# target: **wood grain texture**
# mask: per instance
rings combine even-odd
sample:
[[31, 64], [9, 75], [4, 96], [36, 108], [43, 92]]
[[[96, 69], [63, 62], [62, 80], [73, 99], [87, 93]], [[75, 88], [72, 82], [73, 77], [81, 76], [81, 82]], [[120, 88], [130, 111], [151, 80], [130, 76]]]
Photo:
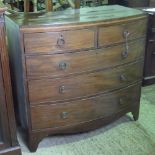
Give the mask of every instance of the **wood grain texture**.
[[125, 42], [125, 39], [124, 32], [128, 32], [129, 33], [128, 40], [132, 40], [133, 39], [138, 38], [145, 35], [146, 33], [146, 26], [147, 20], [138, 20], [140, 21], [133, 22], [126, 24], [112, 26], [106, 27], [100, 27], [99, 30], [99, 47], [106, 46], [116, 43]]
[[[143, 65], [143, 62], [136, 62], [136, 63], [125, 65], [122, 67], [118, 67], [111, 70], [112, 69], [105, 70], [98, 72], [94, 72], [89, 74], [85, 73], [87, 74], [78, 75], [74, 77], [68, 77], [55, 79], [31, 80], [28, 83], [29, 94], [29, 98], [30, 104], [37, 104], [47, 102], [51, 102], [67, 100], [75, 98], [83, 97], [93, 95], [98, 93], [105, 92], [123, 87], [141, 79], [142, 77], [142, 70], [141, 66]], [[124, 76], [124, 79], [121, 79], [121, 76]]]
[[[16, 45], [20, 42], [18, 29], [17, 25], [14, 25], [12, 21], [7, 18], [6, 19], [6, 27], [7, 31], [8, 43], [9, 44], [8, 49], [10, 61], [11, 81], [12, 79], [13, 92], [14, 102], [16, 109], [15, 109], [17, 121], [19, 118], [23, 128], [28, 128], [28, 122], [26, 116], [26, 111], [25, 106], [27, 105], [25, 92], [24, 85], [24, 79], [22, 61], [22, 55], [21, 51], [22, 49], [20, 45], [18, 46], [14, 46]], [[14, 38], [11, 37], [14, 36]], [[20, 74], [21, 73], [23, 74]]]
[[[68, 133], [73, 133], [87, 131], [99, 127], [120, 117], [128, 112], [132, 112], [134, 119], [137, 120], [139, 115], [140, 86], [142, 78], [146, 27], [147, 16], [139, 10], [132, 9], [119, 6], [105, 6], [103, 7], [91, 8], [75, 10], [70, 10], [62, 12], [31, 14], [16, 14], [8, 15], [7, 22], [10, 54], [12, 67], [12, 74], [17, 95], [20, 114], [20, 120], [27, 133], [28, 145], [31, 151], [36, 151], [39, 142], [45, 137], [51, 134]], [[128, 105], [118, 105], [118, 101], [123, 104], [124, 99], [119, 98], [125, 96], [128, 98], [124, 100]], [[127, 38], [122, 37], [125, 30], [131, 34]], [[127, 89], [136, 82], [140, 82], [131, 90]], [[109, 41], [104, 46], [104, 39]], [[138, 30], [137, 25], [141, 26]], [[110, 30], [114, 27], [114, 31]], [[12, 36], [15, 36], [15, 40]]]
[[131, 8], [127, 8], [122, 6], [116, 5], [112, 5], [108, 6], [105, 6], [93, 7], [77, 9], [78, 10], [71, 9], [63, 11], [49, 12], [32, 13], [26, 14], [22, 13], [16, 14], [18, 13], [8, 15], [13, 21], [23, 29], [26, 28], [32, 28], [43, 26], [48, 27], [48, 25], [57, 26], [61, 26], [66, 25], [64, 26], [71, 25], [76, 25], [76, 28], [79, 24], [81, 25], [85, 24], [88, 25], [92, 24], [96, 25], [97, 21], [101, 24], [108, 24], [112, 22], [110, 21], [121, 20], [125, 20], [125, 19], [133, 21], [134, 18], [145, 18], [145, 13], [140, 10], [135, 9]]
[[27, 74], [29, 79], [35, 79], [43, 77], [61, 77], [70, 75], [77, 74], [90, 71], [102, 69], [131, 62], [143, 57], [144, 53], [145, 41], [143, 38], [129, 43], [129, 48], [127, 56], [123, 56], [123, 52], [125, 52], [126, 51], [125, 44], [120, 45], [107, 48], [98, 49], [94, 50], [84, 51], [74, 53], [70, 53], [51, 55], [44, 55], [26, 56], [26, 62]]
[[4, 89], [5, 99], [6, 101], [5, 102], [7, 109], [8, 118], [9, 122], [9, 127], [11, 131], [10, 132], [11, 136], [10, 134], [12, 141], [12, 145], [14, 146], [18, 145], [17, 141], [16, 132], [16, 127], [14, 113], [14, 109], [12, 93], [12, 88], [10, 74], [9, 60], [8, 53], [6, 45], [6, 41], [4, 35], [5, 37], [5, 29], [4, 24], [2, 29], [1, 27], [1, 44], [4, 46], [1, 48], [0, 61], [1, 61], [2, 73]]
[[[10, 76], [10, 72], [8, 55], [6, 45], [5, 29], [4, 16], [3, 12], [1, 12], [0, 17], [0, 130], [2, 137], [1, 141], [3, 141], [0, 143], [4, 145], [0, 145], [0, 154], [6, 154], [10, 155], [14, 153], [13, 152], [12, 148], [17, 147], [18, 145], [16, 133], [16, 125], [14, 115], [13, 101], [12, 94], [12, 89]], [[19, 147], [17, 155], [20, 155], [21, 153]]]
[[[59, 128], [48, 128], [45, 130], [35, 130], [28, 134], [30, 135], [28, 140], [28, 144], [29, 148], [32, 152], [36, 151], [36, 147], [37, 148], [39, 143], [44, 137], [51, 136], [51, 132], [53, 136], [57, 135], [61, 135], [63, 136], [65, 134], [74, 134], [79, 133], [88, 132], [92, 130], [94, 130], [103, 126], [104, 124], [104, 126], [118, 119], [123, 115], [137, 108], [135, 107], [129, 108], [123, 109], [117, 113], [113, 114], [108, 117], [101, 118], [94, 120], [89, 121], [78, 124], [76, 124], [68, 126], [63, 126]], [[37, 136], [37, 140], [36, 138]]]
[[[137, 94], [139, 90], [140, 85], [135, 85], [128, 88], [128, 87], [124, 89], [108, 94], [104, 94], [94, 97], [81, 100], [79, 100], [57, 104], [41, 106], [32, 106], [31, 109], [32, 129], [33, 130], [51, 128], [57, 128], [63, 126], [67, 126], [81, 123], [100, 118], [107, 117], [124, 109], [130, 106], [134, 106], [135, 103], [139, 100]], [[67, 114], [64, 116], [62, 115]]]
[[3, 80], [3, 74], [1, 66], [0, 67], [0, 102], [1, 100], [0, 104], [1, 102], [0, 107], [0, 123], [1, 127], [0, 125], [1, 130], [0, 128], [2, 138], [2, 142], [1, 142], [2, 144], [0, 146], [0, 150], [10, 146], [11, 136], [10, 138], [9, 129], [8, 119], [7, 112], [7, 108], [5, 94], [5, 90]]
[[24, 41], [25, 49], [25, 53], [45, 53], [49, 52], [54, 53], [54, 51], [56, 51], [55, 53], [59, 51], [65, 51], [79, 49], [86, 49], [93, 48], [95, 45], [95, 34], [94, 30], [84, 29], [80, 29], [82, 30], [68, 31], [56, 32], [40, 33], [24, 34]]

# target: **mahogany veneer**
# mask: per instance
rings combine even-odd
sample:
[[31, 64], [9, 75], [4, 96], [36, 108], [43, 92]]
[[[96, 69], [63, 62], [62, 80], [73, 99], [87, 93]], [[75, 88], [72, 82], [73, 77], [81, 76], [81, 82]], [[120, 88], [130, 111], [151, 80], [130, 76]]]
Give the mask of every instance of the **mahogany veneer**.
[[59, 12], [32, 14], [16, 14], [7, 16], [7, 28], [13, 80], [15, 85], [16, 93], [22, 126], [27, 130], [28, 144], [31, 151], [36, 151], [38, 144], [43, 137], [54, 134], [74, 133], [88, 131], [97, 128], [114, 120], [124, 115], [128, 112], [132, 112], [134, 119], [138, 120], [140, 94], [143, 71], [143, 66], [147, 17], [142, 11], [115, 5], [113, 6], [106, 6], [76, 10], [69, 10]]
[[12, 91], [10, 77], [9, 61], [8, 56], [6, 45], [5, 27], [4, 13], [6, 10], [6, 8], [0, 8], [0, 155], [20, 155], [21, 153], [19, 145], [17, 141], [16, 130], [16, 126], [15, 122], [13, 106]]

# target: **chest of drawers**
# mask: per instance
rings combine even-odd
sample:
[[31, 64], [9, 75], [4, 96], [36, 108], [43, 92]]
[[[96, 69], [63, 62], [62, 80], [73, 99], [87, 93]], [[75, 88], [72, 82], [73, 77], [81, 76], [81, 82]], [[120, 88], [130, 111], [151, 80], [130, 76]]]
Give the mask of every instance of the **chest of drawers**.
[[128, 112], [132, 112], [135, 120], [138, 120], [140, 94], [143, 66], [146, 27], [147, 19], [145, 14], [141, 11], [116, 5], [112, 6], [106, 6], [94, 8], [85, 8], [78, 10], [71, 10], [62, 12], [22, 15], [24, 14], [7, 16], [7, 25], [8, 39], [12, 71], [12, 75], [17, 98], [21, 122], [22, 126], [27, 130], [28, 144], [31, 151], [35, 151], [41, 139], [51, 134], [55, 134], [74, 133], [88, 131], [97, 128], [118, 118], [124, 115]]

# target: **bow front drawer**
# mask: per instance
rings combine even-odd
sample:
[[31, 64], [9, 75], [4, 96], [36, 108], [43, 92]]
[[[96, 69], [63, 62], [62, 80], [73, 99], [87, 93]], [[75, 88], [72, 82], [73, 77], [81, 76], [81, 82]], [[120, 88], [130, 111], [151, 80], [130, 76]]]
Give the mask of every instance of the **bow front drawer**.
[[113, 93], [98, 95], [97, 97], [87, 98], [82, 100], [78, 100], [70, 102], [65, 102], [60, 104], [56, 104], [39, 106], [32, 106], [30, 111], [31, 111], [32, 130], [50, 128], [54, 128], [78, 124], [97, 119], [109, 116], [118, 112], [130, 106], [134, 106], [139, 101], [139, 97], [136, 92], [140, 92], [140, 85], [138, 84], [132, 86], [131, 86], [121, 90], [113, 92]]
[[61, 101], [65, 100], [93, 95], [97, 94], [98, 93], [105, 92], [123, 87], [128, 85], [138, 80], [141, 80], [142, 76], [142, 68], [143, 62], [137, 62], [131, 64], [118, 67], [111, 69], [95, 72], [87, 74], [83, 74], [72, 77], [73, 76], [69, 77], [52, 79], [30, 80], [28, 83], [29, 94], [29, 98], [30, 104], [36, 104], [40, 103], [49, 102]]
[[26, 53], [57, 53], [64, 51], [82, 49], [86, 49], [93, 48], [95, 44], [95, 33], [93, 29], [84, 29], [80, 30], [67, 31], [55, 32], [37, 33], [28, 33], [24, 34], [25, 52]]
[[95, 50], [77, 52], [73, 53], [58, 54], [52, 55], [43, 55], [27, 56], [26, 58], [27, 74], [29, 78], [42, 77], [60, 77], [73, 74], [80, 73], [88, 71], [92, 71], [94, 70], [107, 68], [113, 66], [122, 64], [130, 62], [143, 57], [145, 43], [144, 45], [144, 39], [140, 39], [133, 42], [129, 43], [129, 47], [126, 51], [125, 44], [112, 47]]
[[124, 115], [128, 112], [132, 112], [135, 121], [139, 117], [140, 93], [140, 87], [143, 75], [143, 64], [144, 58], [147, 15], [143, 12], [138, 10], [117, 5], [109, 6], [82, 8], [76, 11], [72, 10], [68, 10], [61, 12], [46, 12], [34, 14], [23, 14], [13, 16], [9, 14], [6, 18], [7, 34], [12, 76], [14, 84], [14, 91], [17, 98], [21, 126], [26, 130], [29, 142], [29, 147], [31, 151], [35, 151], [42, 138], [49, 135], [82, 132], [92, 130], [117, 119]]
[[126, 41], [134, 39], [139, 38], [145, 35], [146, 33], [147, 23], [146, 25], [147, 20], [145, 18], [144, 20], [140, 20], [135, 22], [128, 23], [120, 25], [116, 25], [105, 27], [100, 27], [99, 30], [99, 47], [106, 46], [108, 46], [112, 44], [118, 44], [116, 43], [126, 42]]

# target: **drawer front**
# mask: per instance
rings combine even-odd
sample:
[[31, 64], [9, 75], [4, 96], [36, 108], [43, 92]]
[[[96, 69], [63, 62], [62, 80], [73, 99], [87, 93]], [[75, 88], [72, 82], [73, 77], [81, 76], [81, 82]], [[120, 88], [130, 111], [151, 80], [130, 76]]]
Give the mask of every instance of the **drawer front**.
[[100, 27], [99, 30], [99, 47], [106, 46], [113, 44], [119, 43], [122, 42], [126, 42], [126, 39], [131, 40], [137, 38], [139, 38], [145, 35], [146, 33], [146, 29], [147, 23], [146, 25], [147, 20], [141, 20], [131, 23], [129, 23], [121, 25], [118, 25], [106, 27]]
[[140, 84], [135, 84], [137, 85], [131, 86], [126, 88], [109, 94], [99, 95], [97, 97], [93, 97], [81, 100], [71, 101], [73, 102], [67, 102], [59, 104], [46, 105], [42, 106], [32, 106], [31, 109], [31, 113], [32, 129], [34, 130], [48, 128], [53, 128], [72, 125], [92, 120], [99, 118], [103, 118], [109, 116], [118, 112], [126, 108], [128, 108], [137, 104], [139, 100], [140, 90]]
[[142, 68], [143, 62], [138, 62], [127, 65], [124, 65], [120, 67], [115, 68], [102, 71], [95, 72], [87, 74], [83, 74], [75, 76], [68, 77], [62, 78], [52, 79], [32, 80], [28, 81], [28, 84], [29, 100], [31, 104], [35, 104], [47, 102], [51, 102], [67, 100], [75, 98], [79, 98], [81, 97], [93, 95], [99, 93], [108, 91], [125, 86], [133, 82], [142, 78]]
[[26, 61], [27, 75], [32, 78], [33, 77], [48, 77], [46, 76], [54, 77], [58, 77], [67, 75], [72, 74], [99, 69], [103, 69], [109, 67], [133, 61], [143, 56], [145, 43], [144, 39], [142, 39], [130, 43], [129, 45], [129, 49], [127, 52], [124, 45], [125, 44], [112, 47], [95, 50], [78, 52], [74, 53], [70, 53], [51, 55], [26, 56]]
[[68, 31], [56, 32], [38, 33], [24, 34], [25, 53], [59, 53], [63, 51], [70, 50], [82, 49], [86, 49], [93, 48], [95, 43], [95, 34], [94, 30], [87, 29], [84, 29], [80, 30]]

